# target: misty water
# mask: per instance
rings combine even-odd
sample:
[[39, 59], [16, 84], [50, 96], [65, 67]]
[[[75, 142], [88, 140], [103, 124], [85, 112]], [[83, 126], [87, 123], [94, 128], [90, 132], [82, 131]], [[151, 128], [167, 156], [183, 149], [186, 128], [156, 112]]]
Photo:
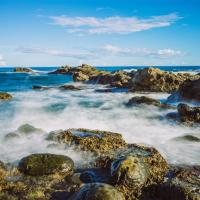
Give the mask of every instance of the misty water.
[[[176, 137], [188, 134], [199, 137], [200, 133], [199, 127], [189, 127], [178, 125], [173, 122], [169, 122], [166, 118], [166, 114], [174, 110], [167, 109], [162, 110], [153, 106], [140, 106], [129, 108], [124, 105], [131, 97], [144, 94], [138, 93], [131, 93], [121, 92], [107, 93], [97, 92], [94, 90], [104, 88], [104, 86], [98, 85], [75, 83], [73, 84], [82, 86], [84, 90], [76, 91], [65, 91], [57, 89], [53, 89], [41, 91], [36, 91], [32, 90], [32, 85], [43, 85], [47, 86], [58, 85], [66, 83], [72, 84], [71, 76], [55, 75], [47, 75], [45, 71], [33, 74], [17, 74], [5, 72], [0, 72], [0, 91], [7, 91], [13, 95], [13, 100], [4, 102], [0, 102], [0, 160], [7, 162], [17, 162], [23, 157], [31, 153], [46, 152], [62, 154], [70, 156], [77, 164], [88, 162], [92, 159], [92, 155], [85, 152], [78, 152], [70, 148], [65, 148], [64, 146], [56, 147], [48, 147], [52, 142], [45, 140], [48, 133], [52, 131], [73, 128], [80, 128], [97, 129], [121, 133], [126, 142], [142, 144], [149, 146], [153, 146], [159, 150], [169, 163], [200, 164], [200, 143], [196, 142], [175, 140]], [[14, 138], [10, 140], [5, 140], [5, 135], [11, 132], [15, 132], [22, 124], [28, 124], [43, 130], [34, 134], [28, 135], [22, 135], [18, 138]], [[166, 93], [146, 93], [145, 95], [164, 101], [170, 95]]]

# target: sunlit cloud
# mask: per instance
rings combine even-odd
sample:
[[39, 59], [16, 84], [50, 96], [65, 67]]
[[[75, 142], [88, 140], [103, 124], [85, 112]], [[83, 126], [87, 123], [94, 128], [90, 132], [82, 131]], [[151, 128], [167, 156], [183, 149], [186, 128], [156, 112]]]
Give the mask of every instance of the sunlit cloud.
[[70, 17], [62, 15], [63, 16], [51, 16], [50, 18], [53, 22], [53, 24], [61, 26], [66, 28], [68, 32], [72, 33], [76, 32], [80, 32], [93, 34], [98, 33], [108, 33], [127, 34], [135, 32], [143, 31], [155, 28], [167, 27], [172, 25], [174, 23], [181, 18], [178, 14], [174, 13], [167, 14], [169, 15], [152, 16], [148, 18], [128, 17], [124, 17], [116, 16], [104, 18], [88, 17]]
[[0, 55], [0, 66], [6, 66], [6, 62], [3, 57], [4, 56]]

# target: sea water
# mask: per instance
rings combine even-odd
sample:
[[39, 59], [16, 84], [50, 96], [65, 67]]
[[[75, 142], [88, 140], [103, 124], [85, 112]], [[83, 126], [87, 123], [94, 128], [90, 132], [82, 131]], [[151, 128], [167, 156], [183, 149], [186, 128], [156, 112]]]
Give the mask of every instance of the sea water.
[[[189, 127], [178, 125], [165, 119], [166, 114], [172, 111], [171, 109], [161, 110], [153, 106], [141, 106], [128, 108], [124, 105], [131, 97], [139, 95], [146, 95], [160, 100], [165, 101], [170, 94], [164, 93], [130, 93], [122, 92], [104, 93], [95, 91], [103, 88], [106, 86], [98, 85], [77, 83], [73, 83], [71, 75], [57, 75], [53, 74], [49, 75], [47, 73], [57, 68], [46, 67], [32, 68], [36, 73], [13, 73], [13, 68], [4, 67], [0, 69], [0, 91], [8, 92], [14, 96], [11, 101], [0, 102], [0, 160], [7, 162], [16, 163], [23, 157], [32, 153], [43, 153], [47, 152], [68, 155], [78, 164], [91, 161], [93, 156], [85, 152], [78, 152], [71, 148], [66, 148], [63, 146], [50, 148], [51, 143], [45, 139], [49, 132], [57, 130], [73, 128], [80, 128], [97, 129], [121, 133], [126, 142], [142, 144], [149, 146], [153, 146], [159, 150], [169, 163], [178, 164], [200, 164], [200, 143], [196, 142], [175, 140], [176, 137], [182, 136], [188, 134], [200, 137], [200, 131], [199, 127]], [[11, 132], [15, 132], [20, 125], [29, 124], [43, 130], [40, 134], [22, 135], [18, 138], [14, 138], [10, 140], [5, 140], [5, 135]], [[38, 91], [32, 89], [33, 85], [48, 86], [55, 86], [69, 83], [83, 87], [83, 90], [75, 91], [65, 91], [57, 89]], [[159, 67], [168, 71], [178, 72], [199, 73], [200, 67], [191, 67]], [[136, 70], [143, 67], [98, 67], [99, 69], [111, 71], [118, 70]]]

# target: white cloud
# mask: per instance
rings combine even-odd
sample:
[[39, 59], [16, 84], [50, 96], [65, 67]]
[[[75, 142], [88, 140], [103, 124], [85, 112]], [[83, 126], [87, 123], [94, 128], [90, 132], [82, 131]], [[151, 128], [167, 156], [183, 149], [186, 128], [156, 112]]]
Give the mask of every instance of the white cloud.
[[90, 34], [99, 33], [112, 33], [125, 34], [142, 31], [147, 30], [154, 28], [165, 27], [166, 27], [171, 25], [182, 17], [179, 16], [175, 13], [170, 13], [172, 14], [157, 16], [153, 16], [148, 18], [128, 17], [123, 17], [117, 16], [104, 18], [88, 17], [79, 17], [57, 16], [51, 16], [50, 19], [53, 20], [53, 24], [65, 27], [67, 28], [67, 31], [71, 33], [75, 32], [92, 33]]
[[131, 48], [123, 48], [116, 46], [112, 46], [114, 45], [106, 44], [102, 49], [102, 51], [106, 54], [116, 55], [121, 56], [128, 56], [143, 57], [147, 56], [152, 57], [166, 58], [183, 55], [183, 52], [179, 51], [181, 50], [166, 49], [152, 50], [145, 48], [135, 48], [137, 49]]
[[39, 54], [44, 54], [48, 55], [53, 56], [68, 57], [78, 59], [84, 59], [91, 56], [91, 53], [87, 52], [79, 52], [75, 53], [73, 52], [69, 52], [57, 50], [50, 50], [38, 48], [26, 47], [21, 47], [17, 48], [17, 51], [22, 53]]
[[6, 66], [6, 62], [3, 57], [4, 56], [0, 55], [0, 66]]

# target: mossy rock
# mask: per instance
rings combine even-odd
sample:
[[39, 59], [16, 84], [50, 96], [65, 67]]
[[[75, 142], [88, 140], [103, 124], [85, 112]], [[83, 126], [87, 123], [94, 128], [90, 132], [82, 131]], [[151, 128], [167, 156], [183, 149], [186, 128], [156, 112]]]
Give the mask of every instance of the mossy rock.
[[96, 130], [84, 129], [69, 129], [65, 131], [63, 131], [51, 132], [47, 138], [49, 140], [55, 140], [59, 142], [60, 143], [64, 143], [68, 145], [74, 145], [78, 148], [85, 151], [89, 151], [93, 152], [97, 154], [103, 154], [118, 149], [123, 148], [127, 145], [123, 139], [121, 134], [117, 133]]
[[5, 164], [1, 161], [0, 162], [0, 180], [1, 182], [2, 178], [3, 180], [6, 175], [6, 168]]
[[8, 93], [4, 92], [0, 92], [0, 100], [11, 100], [12, 99], [12, 95]]
[[68, 175], [73, 171], [74, 167], [74, 163], [72, 159], [66, 156], [62, 155], [49, 154], [45, 153], [47, 154], [33, 154], [23, 158], [19, 163], [19, 165], [18, 167], [21, 172], [27, 175], [38, 176], [52, 174], [56, 173], [60, 173]]
[[85, 184], [81, 189], [69, 198], [69, 200], [125, 200], [125, 199], [122, 193], [121, 193], [112, 186], [108, 184], [100, 183], [88, 183], [90, 184]]
[[127, 156], [116, 159], [112, 162], [111, 167], [111, 175], [114, 179], [115, 183], [122, 183], [128, 186], [129, 187], [138, 187], [144, 185], [145, 185], [150, 174], [149, 171], [148, 167], [143, 161], [141, 158], [132, 156]]

